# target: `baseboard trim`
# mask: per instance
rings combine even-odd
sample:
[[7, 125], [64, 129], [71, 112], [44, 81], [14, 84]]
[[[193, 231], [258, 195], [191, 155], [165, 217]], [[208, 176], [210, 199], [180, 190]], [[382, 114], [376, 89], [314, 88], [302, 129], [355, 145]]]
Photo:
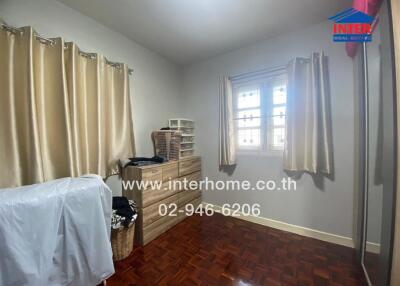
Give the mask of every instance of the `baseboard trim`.
[[[276, 229], [289, 232], [307, 237], [313, 238], [327, 242], [344, 246], [354, 248], [354, 243], [352, 238], [346, 237], [325, 232], [308, 228], [295, 225], [263, 217], [257, 216], [246, 216], [239, 212], [239, 216], [234, 217], [240, 219], [247, 221], [266, 226]], [[220, 206], [205, 202], [203, 202], [202, 205], [203, 207], [207, 206], [212, 209], [216, 212], [221, 213], [222, 207]]]
[[378, 254], [379, 256], [380, 252], [380, 244], [369, 242], [367, 242], [366, 247], [366, 251], [371, 253]]

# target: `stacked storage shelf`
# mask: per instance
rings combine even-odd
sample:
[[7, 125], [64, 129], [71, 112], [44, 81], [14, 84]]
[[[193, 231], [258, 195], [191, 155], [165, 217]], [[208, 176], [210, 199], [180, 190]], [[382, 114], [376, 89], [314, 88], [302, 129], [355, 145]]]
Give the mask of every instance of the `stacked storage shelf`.
[[169, 126], [171, 130], [175, 130], [180, 132], [182, 137], [181, 138], [180, 154], [179, 157], [182, 158], [194, 155], [194, 121], [192, 120], [180, 118], [176, 118], [174, 119], [170, 119], [169, 122]]

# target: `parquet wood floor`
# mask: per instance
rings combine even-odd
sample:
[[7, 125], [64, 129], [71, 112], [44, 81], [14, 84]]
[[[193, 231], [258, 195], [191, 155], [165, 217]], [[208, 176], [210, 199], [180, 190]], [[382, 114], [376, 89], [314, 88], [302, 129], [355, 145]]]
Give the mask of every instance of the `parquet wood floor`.
[[158, 285], [259, 285], [276, 286], [280, 285], [315, 286], [325, 285], [334, 286], [365, 285], [362, 275], [362, 271], [357, 263], [355, 251], [352, 249], [255, 224], [230, 217], [215, 214], [211, 217], [194, 216], [185, 220], [144, 247], [136, 246], [131, 255], [126, 259], [115, 263], [116, 273], [107, 282], [107, 286]]

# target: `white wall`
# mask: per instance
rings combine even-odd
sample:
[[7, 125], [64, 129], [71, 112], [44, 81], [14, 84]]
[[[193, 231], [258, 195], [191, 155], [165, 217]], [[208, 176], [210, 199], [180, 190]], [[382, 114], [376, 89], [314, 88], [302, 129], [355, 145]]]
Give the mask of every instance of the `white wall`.
[[[46, 37], [62, 37], [67, 41], [74, 41], [83, 51], [101, 53], [112, 61], [123, 62], [135, 70], [130, 82], [133, 107], [133, 113], [134, 127], [137, 155], [144, 156], [153, 155], [152, 143], [150, 135], [152, 131], [164, 126], [169, 118], [179, 116], [179, 106], [181, 90], [181, 69], [155, 53], [134, 42], [120, 34], [109, 29], [88, 17], [56, 1], [48, 0], [0, 0], [0, 17], [9, 24], [15, 26], [33, 26], [38, 33]], [[118, 179], [114, 177], [108, 181], [116, 194], [120, 193], [120, 185]]]
[[333, 134], [335, 177], [333, 181], [320, 177], [314, 182], [310, 175], [304, 174], [297, 184], [297, 191], [288, 192], [282, 191], [269, 192], [209, 191], [204, 193], [203, 201], [220, 205], [224, 203], [259, 203], [261, 207], [261, 216], [297, 225], [348, 237], [352, 237], [353, 203], [353, 147], [354, 143], [353, 68], [352, 60], [345, 55], [344, 45], [332, 42], [331, 25], [328, 21], [297, 32], [284, 35], [198, 63], [184, 69], [184, 82], [185, 106], [188, 116], [196, 120], [196, 148], [203, 158], [203, 175], [213, 179], [232, 179], [256, 181], [270, 179], [278, 181], [285, 176], [280, 157], [239, 156], [236, 169], [231, 177], [218, 170], [218, 76], [223, 75], [232, 75], [248, 71], [285, 64], [291, 59], [297, 56], [308, 56], [314, 51], [323, 51], [329, 57], [329, 64], [331, 88], [331, 99], [333, 122]]

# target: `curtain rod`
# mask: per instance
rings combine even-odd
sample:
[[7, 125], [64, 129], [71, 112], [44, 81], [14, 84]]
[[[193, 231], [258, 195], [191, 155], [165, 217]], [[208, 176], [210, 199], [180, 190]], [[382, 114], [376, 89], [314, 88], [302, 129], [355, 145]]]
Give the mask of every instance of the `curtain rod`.
[[243, 73], [232, 76], [229, 77], [230, 80], [234, 81], [248, 78], [249, 77], [261, 76], [262, 75], [277, 72], [282, 71], [286, 71], [287, 67], [287, 65], [282, 65], [278, 66], [270, 68], [266, 68], [254, 71], [248, 72]]
[[[22, 33], [23, 29], [11, 26], [5, 23], [1, 23], [1, 27], [8, 31], [12, 32], [13, 33]], [[35, 38], [39, 40], [41, 43], [53, 45], [56, 42], [52, 39], [49, 39], [41, 36], [36, 32], [34, 32], [34, 34]], [[78, 51], [81, 55], [92, 59], [98, 56], [94, 53], [89, 53], [81, 51]], [[107, 64], [108, 64], [114, 67], [118, 68], [122, 65], [121, 63], [109, 61], [108, 59], [105, 59]], [[128, 71], [129, 75], [132, 75], [134, 70], [128, 67]], [[67, 47], [65, 43], [64, 48]]]

